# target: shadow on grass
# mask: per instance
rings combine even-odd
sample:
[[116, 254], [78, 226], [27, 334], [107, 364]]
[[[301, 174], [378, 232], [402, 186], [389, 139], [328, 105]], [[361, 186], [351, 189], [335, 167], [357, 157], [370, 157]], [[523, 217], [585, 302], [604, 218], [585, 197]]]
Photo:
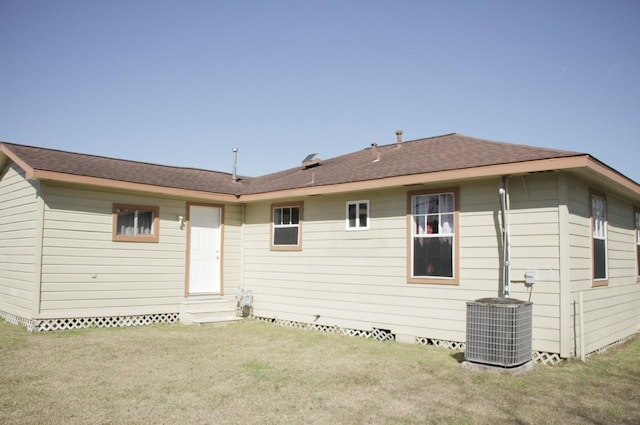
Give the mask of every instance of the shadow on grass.
[[465, 353], [463, 352], [456, 352], [452, 354], [451, 353], [451, 357], [461, 364], [462, 363], [465, 361]]

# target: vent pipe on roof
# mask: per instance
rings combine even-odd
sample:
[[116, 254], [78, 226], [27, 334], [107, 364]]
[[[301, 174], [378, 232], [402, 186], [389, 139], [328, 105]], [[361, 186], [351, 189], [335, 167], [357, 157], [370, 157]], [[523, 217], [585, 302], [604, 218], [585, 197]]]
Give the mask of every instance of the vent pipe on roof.
[[397, 130], [395, 133], [397, 137], [397, 144], [401, 144], [402, 142], [402, 137], [403, 131], [401, 130]]
[[235, 183], [238, 179], [237, 174], [237, 158], [238, 148], [233, 148], [233, 170], [232, 179]]
[[372, 154], [374, 158], [373, 162], [379, 162], [380, 160], [380, 155], [381, 155], [378, 149], [378, 144], [374, 142], [374, 143], [371, 144], [371, 148]]

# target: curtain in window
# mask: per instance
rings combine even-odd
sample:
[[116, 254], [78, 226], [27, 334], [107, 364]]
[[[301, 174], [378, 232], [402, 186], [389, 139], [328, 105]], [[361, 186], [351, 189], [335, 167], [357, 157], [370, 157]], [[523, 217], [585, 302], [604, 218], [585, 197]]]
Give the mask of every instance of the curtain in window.
[[151, 211], [144, 211], [128, 209], [117, 210], [117, 234], [126, 236], [149, 235], [153, 235], [153, 229], [154, 213]]
[[427, 195], [418, 195], [413, 197], [412, 207], [413, 223], [413, 277], [440, 277], [453, 278], [453, 236], [455, 232], [454, 213], [454, 198], [452, 193], [447, 194]]
[[606, 199], [596, 195], [592, 195], [593, 236], [593, 279], [607, 279], [606, 252]]

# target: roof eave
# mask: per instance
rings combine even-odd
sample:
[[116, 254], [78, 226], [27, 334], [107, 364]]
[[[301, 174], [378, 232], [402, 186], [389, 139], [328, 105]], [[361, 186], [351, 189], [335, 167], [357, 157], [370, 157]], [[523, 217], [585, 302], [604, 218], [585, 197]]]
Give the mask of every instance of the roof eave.
[[151, 193], [184, 198], [194, 198], [202, 200], [235, 203], [239, 202], [237, 195], [169, 187], [148, 184], [129, 182], [109, 179], [85, 176], [42, 170], [32, 170], [31, 175], [28, 179], [35, 179], [78, 184], [94, 186], [112, 189], [116, 189]]
[[587, 159], [588, 165], [579, 169], [571, 170], [580, 177], [591, 180], [594, 187], [598, 187], [606, 191], [610, 191], [629, 198], [633, 199], [635, 203], [640, 203], [640, 184], [611, 168], [605, 164], [594, 158], [589, 156]]
[[0, 143], [0, 152], [4, 154], [11, 161], [18, 165], [25, 173], [25, 177], [28, 179], [33, 179], [34, 170], [29, 164], [24, 161], [17, 155], [4, 143]]
[[514, 175], [545, 171], [582, 169], [591, 170], [624, 188], [630, 194], [635, 194], [636, 197], [640, 196], [640, 186], [636, 183], [604, 165], [586, 154], [574, 156], [527, 161], [442, 171], [391, 177], [378, 179], [325, 185], [319, 185], [283, 190], [259, 193], [245, 194], [241, 196], [241, 201], [250, 202], [286, 198], [322, 195], [367, 190], [372, 190], [420, 184], [432, 184], [445, 183], [506, 175]]

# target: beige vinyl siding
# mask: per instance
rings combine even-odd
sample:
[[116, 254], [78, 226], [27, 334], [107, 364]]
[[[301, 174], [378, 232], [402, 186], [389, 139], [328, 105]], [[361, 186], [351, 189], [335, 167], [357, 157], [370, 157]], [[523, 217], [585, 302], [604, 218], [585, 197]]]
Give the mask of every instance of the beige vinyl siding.
[[28, 319], [33, 317], [34, 292], [36, 285], [38, 260], [37, 255], [38, 239], [38, 183], [25, 180], [24, 172], [12, 163], [5, 172], [0, 175], [0, 311], [13, 314]]
[[234, 299], [236, 295], [240, 294], [241, 286], [241, 258], [240, 254], [242, 243], [242, 207], [239, 205], [225, 205], [224, 222], [223, 257], [222, 268], [223, 266], [223, 291], [225, 298]]
[[[633, 215], [634, 207], [632, 203], [606, 192], [607, 206], [608, 235], [607, 246], [609, 280], [607, 286], [592, 287], [591, 227], [590, 210], [590, 187], [583, 182], [575, 179], [571, 181], [570, 207], [572, 228], [570, 236], [572, 273], [571, 292], [573, 333], [576, 355], [580, 355], [580, 335], [584, 334], [585, 355], [639, 331], [640, 321], [640, 286], [637, 282], [635, 274], [635, 245]], [[584, 313], [583, 317], [584, 329], [579, 329], [580, 315], [579, 296], [582, 292]]]
[[[516, 176], [508, 180], [510, 205], [509, 222], [511, 254], [510, 278], [511, 282], [511, 297], [533, 302], [533, 340], [534, 350], [559, 353], [560, 349], [560, 247], [558, 204], [558, 175], [554, 173], [536, 175]], [[534, 272], [536, 282], [529, 288], [523, 285], [526, 271]]]
[[[352, 196], [344, 195], [306, 198], [303, 219], [302, 251], [293, 252], [274, 252], [269, 250], [269, 233], [270, 203], [247, 204], [246, 215], [244, 254], [244, 285], [254, 293], [254, 314], [310, 322], [314, 322], [316, 313], [321, 316], [315, 323], [328, 323], [348, 327], [370, 328], [394, 320], [404, 320], [393, 311], [399, 297], [412, 297], [416, 289], [406, 286], [406, 232], [405, 227], [406, 191], [392, 191], [359, 193]], [[370, 230], [350, 231], [345, 230], [345, 207], [347, 200], [370, 200]], [[393, 289], [401, 287], [400, 294]]]
[[[186, 202], [156, 197], [110, 192], [84, 187], [74, 187], [47, 185], [43, 245], [41, 317], [45, 318], [165, 313], [178, 311], [184, 288], [185, 246], [186, 229], [181, 229], [177, 217], [186, 215]], [[112, 242], [112, 203], [156, 206], [160, 207], [159, 243]]]
[[[305, 198], [302, 251], [296, 252], [269, 252], [269, 203], [247, 204], [244, 251], [244, 286], [254, 291], [254, 315], [367, 330], [374, 328], [390, 329], [393, 333], [464, 342], [466, 322], [466, 302], [480, 298], [500, 296], [501, 252], [499, 214], [498, 179], [462, 184], [459, 195], [460, 221], [460, 286], [407, 283], [407, 239], [406, 218], [407, 188]], [[558, 223], [556, 193], [552, 176], [528, 177], [527, 188], [513, 184], [512, 210], [514, 278], [523, 279], [524, 271], [533, 266], [538, 272], [538, 281], [531, 295], [534, 304], [534, 349], [556, 351], [558, 346]], [[345, 202], [353, 200], [370, 200], [370, 231], [345, 231]], [[513, 284], [513, 296], [528, 300], [529, 294], [523, 286]], [[535, 209], [538, 203], [543, 203], [542, 209]]]
[[607, 195], [607, 204], [608, 238], [607, 242], [608, 270], [609, 281], [607, 287], [591, 288], [584, 294], [585, 304], [585, 349], [587, 353], [637, 332], [640, 321], [640, 286], [637, 282], [635, 274], [635, 240], [633, 228], [633, 205], [614, 196]]

